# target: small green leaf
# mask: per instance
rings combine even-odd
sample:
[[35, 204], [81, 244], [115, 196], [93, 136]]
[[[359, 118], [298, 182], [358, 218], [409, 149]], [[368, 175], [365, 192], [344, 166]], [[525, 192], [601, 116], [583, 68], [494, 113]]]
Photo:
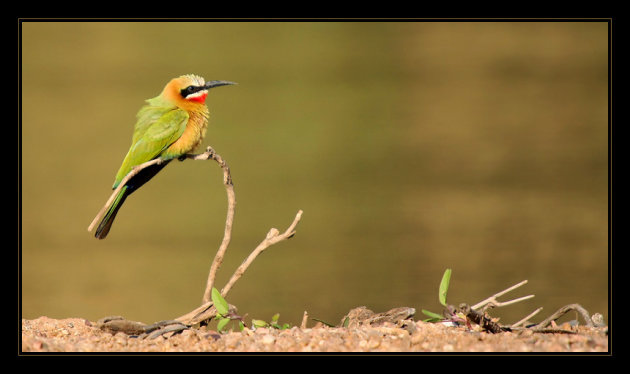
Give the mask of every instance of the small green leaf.
[[257, 328], [266, 327], [268, 325], [266, 321], [260, 320], [252, 319], [252, 325]]
[[228, 304], [217, 289], [213, 287], [212, 290], [211, 297], [214, 305], [219, 315], [224, 316], [226, 316], [229, 312], [229, 308]]
[[244, 325], [242, 321], [240, 321], [238, 322], [239, 330], [239, 331], [243, 331], [244, 329]]
[[349, 326], [350, 318], [348, 317], [346, 317], [343, 322], [342, 325], [345, 329], [346, 328]]
[[422, 313], [432, 318], [435, 318], [441, 320], [445, 318], [442, 315], [432, 312], [422, 309]]
[[442, 305], [446, 306], [446, 298], [451, 276], [451, 269], [446, 269], [443, 276], [439, 289], [439, 300]]
[[271, 317], [273, 318], [271, 319], [272, 323], [277, 323], [277, 322], [279, 319], [279, 313], [277, 313]]
[[220, 318], [217, 325], [217, 329], [218, 331], [222, 331], [223, 329], [227, 324], [230, 320], [231, 319], [225, 318]]

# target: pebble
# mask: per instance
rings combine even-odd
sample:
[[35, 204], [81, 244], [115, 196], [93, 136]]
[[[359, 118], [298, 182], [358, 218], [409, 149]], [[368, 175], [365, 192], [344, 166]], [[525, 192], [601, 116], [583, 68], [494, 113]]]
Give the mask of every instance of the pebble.
[[275, 337], [269, 334], [267, 334], [262, 336], [261, 341], [264, 344], [273, 344], [275, 341]]

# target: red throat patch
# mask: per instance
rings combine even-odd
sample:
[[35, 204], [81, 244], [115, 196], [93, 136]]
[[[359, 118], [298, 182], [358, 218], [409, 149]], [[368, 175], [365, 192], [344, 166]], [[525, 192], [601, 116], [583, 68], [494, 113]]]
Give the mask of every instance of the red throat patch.
[[186, 99], [188, 100], [200, 103], [204, 103], [207, 96], [207, 93], [205, 93], [199, 96], [193, 97]]

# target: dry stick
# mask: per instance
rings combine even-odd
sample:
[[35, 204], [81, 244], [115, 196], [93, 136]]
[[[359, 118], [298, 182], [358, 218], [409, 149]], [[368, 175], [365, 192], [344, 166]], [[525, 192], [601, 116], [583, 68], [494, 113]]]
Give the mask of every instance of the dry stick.
[[498, 301], [497, 298], [525, 284], [529, 281], [525, 280], [504, 290], [499, 292], [484, 300], [476, 304], [471, 307], [473, 310], [477, 310], [485, 305], [490, 304], [495, 307], [499, 307], [506, 306], [512, 304], [529, 299], [534, 297], [534, 295], [530, 295], [515, 299], [509, 301], [503, 302]]
[[519, 321], [511, 325], [510, 328], [516, 328], [520, 326], [522, 324], [526, 322], [531, 318], [540, 312], [543, 308], [544, 307], [540, 307], [533, 312]]
[[[466, 304], [461, 304], [460, 309], [466, 316], [474, 322], [483, 326], [483, 328], [492, 332], [497, 332], [501, 329], [508, 329], [517, 328], [542, 310], [542, 306], [524, 318], [508, 327], [501, 327], [497, 324], [486, 318], [483, 314], [476, 311], [480, 307], [501, 307], [532, 298], [535, 295], [530, 295], [504, 302], [497, 301], [497, 298], [527, 283], [527, 279], [523, 281], [504, 290], [478, 303], [471, 307]], [[548, 325], [568, 312], [574, 310], [580, 314], [586, 322], [586, 326], [593, 327], [594, 323], [589, 314], [580, 304], [570, 304], [561, 308], [546, 319], [538, 324], [532, 327], [532, 331], [537, 332], [559, 332], [570, 333], [572, 332], [559, 329], [547, 329]]]
[[[236, 270], [226, 285], [221, 291], [221, 295], [225, 297], [235, 283], [244, 273], [249, 266], [259, 254], [272, 245], [284, 240], [291, 238], [295, 233], [295, 229], [301, 218], [303, 211], [299, 210], [292, 223], [283, 234], [279, 234], [278, 230], [273, 228], [269, 231], [266, 237]], [[192, 325], [216, 316], [216, 310], [213, 305], [212, 301], [208, 301], [192, 311], [175, 319], [176, 320], [187, 324]]]
[[593, 327], [594, 325], [589, 314], [581, 305], [577, 304], [570, 304], [561, 308], [546, 319], [535, 326], [533, 328], [534, 331], [544, 331], [545, 329], [551, 322], [556, 320], [568, 312], [574, 310], [578, 312], [583, 318], [585, 321], [587, 327]]
[[303, 211], [299, 210], [294, 220], [284, 233], [280, 234], [276, 228], [272, 228], [267, 234], [266, 238], [262, 241], [246, 259], [236, 270], [226, 285], [221, 291], [221, 295], [225, 297], [234, 284], [242, 275], [256, 257], [266, 249], [272, 245], [292, 237], [295, 233], [295, 229], [301, 218]]
[[190, 312], [176, 318], [175, 320], [189, 325], [193, 325], [202, 321], [207, 320], [216, 316], [216, 309], [214, 306], [212, 301], [205, 303]]
[[224, 183], [226, 190], [228, 202], [228, 207], [224, 233], [224, 237], [212, 263], [209, 273], [206, 286], [202, 300], [202, 305], [211, 301], [211, 291], [213, 287], [217, 272], [223, 261], [224, 256], [230, 242], [236, 202], [233, 184], [229, 168], [226, 162], [209, 146], [204, 153], [197, 155], [186, 155], [186, 158], [190, 158], [194, 160], [207, 160], [211, 159], [216, 161], [222, 169], [224, 174]]
[[[186, 157], [195, 160], [215, 160], [220, 166], [224, 173], [224, 183], [226, 190], [228, 202], [228, 207], [223, 240], [219, 248], [211, 265], [206, 287], [202, 301], [202, 306], [196, 309], [197, 314], [201, 311], [208, 309], [211, 304], [211, 293], [218, 270], [223, 261], [224, 256], [231, 239], [231, 234], [233, 223], [236, 202], [233, 184], [229, 168], [226, 162], [209, 146], [204, 153], [197, 155], [186, 155]], [[295, 234], [295, 228], [301, 217], [302, 213], [300, 209], [290, 227], [282, 234], [278, 236], [278, 230], [274, 228], [271, 229], [263, 241], [237, 269], [226, 285], [221, 291], [221, 295], [225, 297], [236, 281], [240, 278], [247, 268], [260, 253], [270, 246], [280, 241], [288, 239]]]
[[[497, 323], [488, 318], [483, 314], [483, 310], [489, 307], [501, 307], [509, 305], [535, 297], [534, 294], [503, 302], [497, 300], [497, 298], [515, 289], [520, 287], [528, 282], [527, 280], [523, 280], [523, 281], [495, 294], [488, 298], [472, 306], [472, 307], [466, 304], [461, 304], [459, 308], [460, 311], [467, 316], [467, 318], [480, 325], [485, 330], [495, 333], [502, 331], [503, 328]], [[539, 309], [522, 320], [512, 326], [517, 326], [540, 311]], [[479, 308], [483, 308], [482, 312], [478, 312]], [[509, 327], [505, 327], [505, 329], [509, 329]]]
[[308, 313], [307, 311], [304, 311], [303, 316], [300, 327], [301, 329], [305, 329], [307, 327]]

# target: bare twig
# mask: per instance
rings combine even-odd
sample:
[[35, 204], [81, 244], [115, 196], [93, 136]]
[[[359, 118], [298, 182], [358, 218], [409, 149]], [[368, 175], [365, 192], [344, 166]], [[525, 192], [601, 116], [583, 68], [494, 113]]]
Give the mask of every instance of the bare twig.
[[551, 322], [556, 320], [568, 312], [572, 310], [576, 311], [581, 315], [585, 322], [587, 327], [593, 327], [594, 325], [589, 314], [581, 305], [577, 304], [570, 304], [561, 308], [546, 319], [541, 322], [534, 327], [533, 328], [534, 331], [540, 331], [545, 329]]
[[204, 153], [196, 155], [187, 155], [184, 157], [196, 160], [213, 160], [217, 162], [223, 170], [224, 176], [224, 183], [226, 190], [228, 202], [228, 206], [224, 233], [224, 237], [211, 265], [204, 294], [202, 300], [203, 305], [211, 300], [211, 291], [213, 287], [217, 272], [222, 262], [230, 242], [236, 202], [233, 184], [229, 168], [225, 160], [212, 149], [209, 145]]
[[522, 324], [526, 322], [531, 318], [540, 312], [543, 308], [544, 307], [540, 307], [533, 312], [519, 321], [511, 325], [510, 328], [514, 328], [518, 327]]
[[[602, 316], [597, 313], [592, 317], [589, 314], [580, 304], [570, 304], [561, 308], [543, 321], [535, 325], [526, 327], [521, 326], [542, 310], [541, 306], [527, 316], [515, 323], [509, 326], [499, 324], [489, 317], [485, 311], [489, 307], [500, 307], [512, 304], [532, 298], [534, 294], [503, 302], [497, 300], [497, 298], [527, 283], [527, 279], [523, 281], [493, 295], [471, 307], [463, 302], [456, 311], [465, 314], [467, 321], [471, 321], [479, 325], [486, 331], [497, 333], [503, 331], [520, 331], [527, 330], [539, 333], [561, 333], [574, 334], [574, 331], [553, 327], [546, 327], [550, 324], [568, 312], [574, 310], [580, 314], [584, 320], [587, 327], [605, 326]], [[448, 305], [444, 313], [446, 318], [454, 320], [456, 316], [454, 306]]]
[[266, 249], [272, 245], [292, 237], [295, 233], [295, 229], [301, 218], [303, 211], [299, 210], [291, 224], [284, 233], [280, 234], [276, 228], [272, 228], [267, 234], [266, 238], [262, 241], [246, 259], [237, 269], [223, 289], [221, 291], [221, 295], [225, 297], [234, 284], [243, 274], [256, 257]]
[[176, 318], [174, 319], [177, 321], [191, 325], [193, 325], [202, 321], [207, 320], [216, 316], [216, 308], [214, 308], [212, 301], [205, 303], [190, 312]]
[[308, 313], [309, 312], [305, 311], [304, 312], [302, 320], [300, 327], [301, 329], [305, 329], [307, 327]]
[[525, 284], [529, 281], [525, 280], [504, 290], [499, 292], [484, 300], [476, 304], [471, 307], [472, 309], [477, 310], [487, 305], [494, 307], [499, 307], [506, 306], [512, 304], [529, 299], [534, 297], [534, 295], [530, 295], [511, 300], [505, 302], [501, 302], [497, 300], [497, 298]]
[[[223, 170], [224, 176], [224, 184], [227, 194], [228, 206], [224, 233], [224, 237], [211, 265], [205, 290], [202, 302], [203, 306], [211, 302], [211, 292], [215, 282], [216, 274], [222, 262], [230, 242], [236, 202], [233, 183], [230, 170], [225, 160], [212, 149], [209, 145], [205, 152], [197, 155], [187, 155], [184, 157], [196, 160], [213, 160], [217, 162]], [[241, 276], [254, 259], [263, 251], [270, 246], [278, 242], [289, 238], [295, 234], [295, 228], [301, 217], [302, 211], [300, 210], [290, 227], [282, 234], [278, 236], [278, 230], [274, 228], [270, 230], [265, 239], [250, 255], [240, 267], [236, 271], [225, 287], [221, 291], [221, 295], [225, 297], [233, 285]]]
[[502, 307], [526, 300], [534, 297], [534, 295], [530, 295], [503, 302], [496, 299], [522, 286], [529, 281], [524, 280], [512, 286], [511, 286], [472, 306], [472, 307], [466, 304], [461, 304], [459, 310], [470, 320], [480, 325], [485, 330], [495, 333], [502, 331], [508, 331], [513, 328], [518, 328], [519, 325], [525, 322], [530, 318], [538, 313], [542, 308], [538, 309], [526, 317], [510, 326], [503, 326], [493, 321], [485, 315], [484, 311], [489, 308], [496, 307]]
[[[490, 325], [488, 326], [486, 321], [481, 313], [476, 312], [477, 308], [499, 307], [508, 305], [532, 298], [535, 295], [530, 295], [504, 302], [497, 301], [497, 298], [527, 283], [527, 279], [504, 290], [482, 301], [471, 307], [465, 304], [460, 305], [460, 310], [469, 318], [483, 327], [488, 330], [494, 332], [495, 326]], [[570, 304], [561, 308], [546, 319], [530, 329], [535, 332], [553, 332], [551, 333], [561, 332], [572, 333], [561, 329], [551, 328], [547, 328], [548, 325], [568, 312], [574, 310], [580, 314], [588, 327], [593, 327], [594, 324], [588, 312], [580, 304]], [[532, 317], [540, 312], [544, 308], [540, 307], [524, 318], [508, 327], [504, 326], [503, 329], [519, 329], [519, 326], [526, 322]]]

